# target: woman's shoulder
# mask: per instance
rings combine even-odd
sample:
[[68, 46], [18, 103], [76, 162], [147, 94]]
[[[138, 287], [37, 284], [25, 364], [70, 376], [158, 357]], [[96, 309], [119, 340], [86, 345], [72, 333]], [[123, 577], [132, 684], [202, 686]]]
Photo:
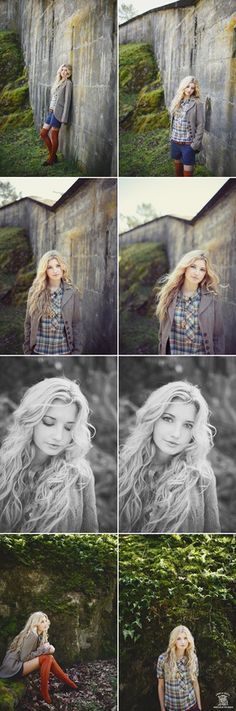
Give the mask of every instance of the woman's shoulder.
[[160, 654], [158, 658], [158, 664], [163, 665], [164, 665], [164, 664], [166, 660], [167, 655], [166, 652], [164, 652]]

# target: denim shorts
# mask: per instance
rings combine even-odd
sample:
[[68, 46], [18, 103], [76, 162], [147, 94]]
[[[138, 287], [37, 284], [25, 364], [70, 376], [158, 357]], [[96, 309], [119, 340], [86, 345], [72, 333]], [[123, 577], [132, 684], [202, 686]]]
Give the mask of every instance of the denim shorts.
[[49, 112], [45, 120], [45, 123], [49, 124], [52, 127], [56, 128], [60, 128], [61, 126], [61, 122], [57, 120], [53, 112]]
[[186, 165], [194, 165], [195, 163], [195, 152], [191, 146], [190, 144], [186, 144], [176, 143], [175, 141], [171, 140], [171, 158], [175, 160], [182, 160], [183, 164]]

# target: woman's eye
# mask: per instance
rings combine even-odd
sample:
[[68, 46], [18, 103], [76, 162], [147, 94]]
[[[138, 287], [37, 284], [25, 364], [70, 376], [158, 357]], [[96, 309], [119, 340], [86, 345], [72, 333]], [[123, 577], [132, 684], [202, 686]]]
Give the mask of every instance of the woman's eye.
[[190, 423], [185, 423], [185, 427], [190, 430], [194, 429], [193, 428], [193, 425]]
[[172, 422], [172, 418], [167, 415], [163, 415], [162, 418], [163, 420], [170, 423]]
[[43, 424], [50, 427], [51, 425], [52, 427], [54, 423], [46, 418], [43, 418]]
[[68, 432], [72, 431], [72, 425], [65, 425], [65, 427], [66, 431], [70, 431]]

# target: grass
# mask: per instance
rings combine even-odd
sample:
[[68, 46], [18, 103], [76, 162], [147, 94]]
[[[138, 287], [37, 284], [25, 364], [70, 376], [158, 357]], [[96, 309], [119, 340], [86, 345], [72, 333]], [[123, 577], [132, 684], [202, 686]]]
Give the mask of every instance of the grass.
[[[145, 133], [135, 133], [131, 131], [121, 131], [120, 138], [120, 176], [135, 176], [139, 177], [152, 176], [170, 177], [175, 175], [174, 163], [170, 157], [170, 136], [168, 127]], [[205, 165], [196, 164], [194, 175], [198, 177], [212, 176]]]
[[140, 315], [131, 311], [129, 312], [122, 312], [120, 315], [120, 353], [128, 355], [157, 355], [158, 351], [158, 320], [154, 317], [148, 317], [145, 315]]
[[16, 307], [10, 305], [6, 305], [0, 302], [0, 355], [23, 355], [23, 337], [24, 327], [25, 309], [25, 305]]
[[[42, 164], [47, 156], [47, 151], [34, 127], [26, 127], [24, 128], [7, 128], [1, 135], [0, 174], [6, 176], [73, 176], [78, 177], [83, 174], [82, 167], [78, 162], [70, 161], [63, 158], [62, 154], [58, 153], [58, 163], [51, 166], [43, 166]], [[14, 152], [9, 148], [14, 147]]]

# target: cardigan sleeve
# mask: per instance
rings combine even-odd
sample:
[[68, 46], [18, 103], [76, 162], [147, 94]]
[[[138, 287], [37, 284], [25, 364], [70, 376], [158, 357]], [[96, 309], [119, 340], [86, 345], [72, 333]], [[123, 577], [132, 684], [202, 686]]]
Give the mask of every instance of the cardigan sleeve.
[[22, 662], [27, 661], [43, 654], [49, 654], [48, 647], [44, 645], [37, 646], [38, 642], [38, 635], [32, 631], [31, 631], [28, 636], [24, 639], [22, 647], [20, 651], [20, 658]]
[[23, 351], [25, 355], [30, 354], [31, 354], [30, 345], [31, 322], [31, 318], [29, 314], [29, 309], [28, 304], [27, 302], [26, 314], [24, 324], [24, 336]]
[[81, 310], [81, 302], [78, 290], [76, 290], [74, 296], [74, 302], [72, 322], [73, 338], [73, 349], [72, 353], [77, 355], [83, 353], [83, 340], [84, 342], [83, 328]]
[[204, 132], [204, 107], [202, 102], [198, 101], [197, 100], [196, 107], [196, 130], [194, 138], [192, 142], [191, 147], [196, 151], [200, 149], [201, 147], [203, 134]]
[[224, 326], [221, 306], [218, 296], [214, 300], [214, 330], [213, 334], [214, 354], [221, 354], [221, 355], [225, 353], [225, 347]]
[[70, 107], [72, 95], [72, 82], [68, 79], [66, 83], [65, 92], [64, 108], [61, 120], [61, 123], [67, 123], [69, 114]]
[[221, 532], [221, 528], [219, 519], [219, 515], [218, 502], [216, 488], [216, 482], [214, 473], [212, 471], [212, 479], [207, 487], [204, 492], [204, 511], [205, 515], [204, 528], [204, 532], [210, 532], [214, 533]]
[[97, 512], [96, 503], [95, 493], [94, 478], [92, 471], [90, 471], [89, 477], [86, 484], [83, 489], [83, 515], [81, 531], [86, 533], [95, 532], [97, 533], [99, 529], [98, 528]]

